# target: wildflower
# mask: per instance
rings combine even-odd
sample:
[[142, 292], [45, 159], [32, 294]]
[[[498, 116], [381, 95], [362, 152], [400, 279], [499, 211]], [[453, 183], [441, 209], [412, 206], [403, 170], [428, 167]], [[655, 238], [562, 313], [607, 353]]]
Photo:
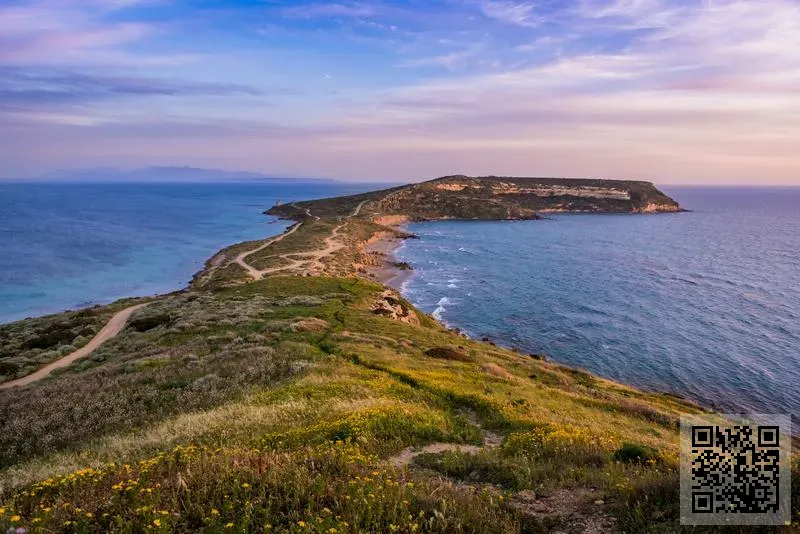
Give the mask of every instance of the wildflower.
[[210, 513], [214, 516], [218, 516], [219, 515], [219, 511], [216, 509], [212, 509]]
[[85, 514], [87, 518], [92, 518], [93, 516], [94, 515], [90, 512], [86, 512], [86, 514]]
[[247, 489], [251, 487], [250, 484], [246, 483], [244, 483], [240, 486], [244, 489]]
[[230, 522], [225, 525], [225, 528], [232, 528], [234, 527], [234, 523]]
[[14, 515], [10, 517], [11, 522], [16, 522], [21, 520], [21, 517], [18, 515]]
[[154, 519], [153, 522], [154, 526], [159, 527], [161, 526], [161, 520], [159, 519]]
[[4, 515], [5, 513], [5, 508], [1, 507], [0, 508], [0, 516]]
[[331, 514], [332, 513], [330, 509], [326, 507], [322, 509], [322, 511], [327, 514]]
[[298, 521], [297, 523], [299, 527], [304, 528], [306, 527], [306, 523], [303, 521]]

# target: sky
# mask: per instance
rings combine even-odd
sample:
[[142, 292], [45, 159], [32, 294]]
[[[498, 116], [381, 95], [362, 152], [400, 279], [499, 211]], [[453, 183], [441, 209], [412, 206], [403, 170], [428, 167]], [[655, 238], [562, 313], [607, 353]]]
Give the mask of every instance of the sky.
[[275, 0], [0, 0], [0, 177], [27, 177], [62, 169], [100, 167], [189, 166], [364, 181], [416, 181], [446, 174], [595, 177], [651, 180], [661, 184], [800, 184], [800, 3], [796, 0], [442, 0], [302, 2]]

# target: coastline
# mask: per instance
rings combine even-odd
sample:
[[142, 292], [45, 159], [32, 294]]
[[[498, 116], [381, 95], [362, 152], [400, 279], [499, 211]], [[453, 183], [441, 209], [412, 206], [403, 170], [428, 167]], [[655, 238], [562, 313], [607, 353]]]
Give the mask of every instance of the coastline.
[[[385, 234], [379, 236], [374, 240], [366, 244], [363, 249], [364, 253], [375, 259], [375, 264], [367, 265], [366, 270], [367, 278], [378, 283], [392, 288], [398, 291], [402, 290], [404, 283], [410, 279], [415, 272], [411, 269], [401, 269], [396, 265], [397, 259], [395, 253], [407, 238]], [[406, 232], [402, 228], [392, 227], [399, 232]]]

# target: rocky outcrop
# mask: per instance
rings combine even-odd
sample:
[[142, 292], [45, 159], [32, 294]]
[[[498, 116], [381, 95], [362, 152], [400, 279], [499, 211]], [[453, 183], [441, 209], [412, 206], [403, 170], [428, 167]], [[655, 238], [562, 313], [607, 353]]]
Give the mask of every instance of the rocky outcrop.
[[372, 309], [373, 313], [391, 318], [392, 319], [401, 322], [414, 325], [419, 325], [420, 321], [416, 314], [410, 307], [405, 304], [403, 300], [395, 291], [387, 289], [380, 293], [379, 297], [373, 305]]

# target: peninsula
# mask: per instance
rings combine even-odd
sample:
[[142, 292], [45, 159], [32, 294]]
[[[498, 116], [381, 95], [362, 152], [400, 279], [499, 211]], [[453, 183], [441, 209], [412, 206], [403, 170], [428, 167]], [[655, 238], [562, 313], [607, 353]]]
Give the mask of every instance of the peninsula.
[[399, 225], [407, 221], [449, 219], [531, 219], [551, 211], [656, 213], [681, 210], [677, 203], [646, 182], [453, 176], [366, 194], [273, 206], [267, 212], [295, 221], [283, 234], [265, 240], [234, 245], [217, 253], [184, 291], [0, 325], [0, 518], [0, 530], [25, 527], [26, 531], [291, 532], [662, 532], [678, 528], [678, 423], [680, 414], [702, 412], [702, 408], [676, 396], [642, 391], [531, 355], [467, 338], [449, 330], [372, 277], [392, 259], [369, 248], [378, 241], [411, 237]]

